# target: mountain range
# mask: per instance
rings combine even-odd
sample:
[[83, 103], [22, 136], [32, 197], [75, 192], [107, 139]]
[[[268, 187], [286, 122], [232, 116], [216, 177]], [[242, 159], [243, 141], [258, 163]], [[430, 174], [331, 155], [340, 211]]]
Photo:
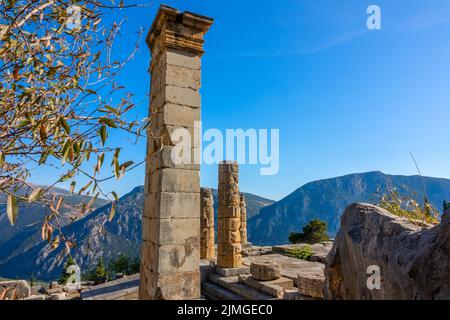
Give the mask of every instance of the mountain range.
[[[101, 256], [107, 262], [121, 254], [134, 258], [138, 257], [141, 239], [141, 219], [144, 201], [143, 192], [143, 186], [139, 186], [121, 198], [116, 204], [116, 212], [112, 221], [108, 220], [110, 209], [110, 204], [106, 204], [83, 218], [63, 227], [62, 231], [65, 236], [75, 241], [76, 247], [71, 249], [71, 254], [83, 272], [91, 270], [98, 262]], [[24, 206], [17, 220], [17, 231], [0, 245], [0, 275], [4, 277], [29, 279], [32, 275], [40, 280], [56, 280], [60, 274], [65, 261], [63, 245], [52, 251], [49, 245], [40, 238], [40, 223], [31, 227], [26, 227], [31, 215], [36, 217], [33, 221], [43, 217], [43, 208], [36, 207], [28, 213]], [[274, 203], [274, 201], [250, 194], [244, 193], [246, 197], [248, 217], [255, 217], [259, 212], [260, 208]], [[213, 194], [216, 214], [217, 210], [218, 197], [217, 190], [213, 190]], [[11, 227], [7, 219], [7, 223], [0, 223], [0, 234], [3, 228], [7, 230]], [[2, 215], [6, 218], [6, 213]]]
[[[256, 245], [271, 245], [287, 243], [289, 232], [300, 231], [311, 219], [320, 219], [327, 222], [329, 234], [334, 237], [338, 229], [340, 217], [346, 207], [353, 202], [364, 202], [377, 203], [375, 195], [378, 188], [395, 188], [403, 194], [413, 195], [417, 198], [427, 195], [431, 204], [440, 209], [443, 201], [450, 199], [450, 180], [415, 176], [402, 176], [386, 175], [380, 172], [371, 172], [350, 175], [308, 183], [278, 202], [247, 193], [245, 195], [247, 204], [249, 240]], [[83, 272], [91, 270], [102, 256], [106, 262], [120, 254], [125, 254], [132, 258], [139, 256], [141, 232], [141, 218], [143, 207], [143, 187], [139, 186], [121, 198], [116, 205], [116, 213], [112, 222], [108, 221], [110, 204], [97, 203], [98, 208], [87, 216], [65, 226], [62, 230], [63, 234], [73, 239], [77, 245], [71, 249], [71, 254]], [[29, 208], [22, 208], [17, 225], [12, 232], [3, 207], [0, 208], [0, 276], [12, 278], [28, 278], [32, 275], [41, 280], [51, 280], [59, 278], [64, 262], [63, 245], [53, 251], [40, 237], [40, 225], [28, 225], [44, 215], [38, 205], [31, 204]], [[217, 216], [217, 190], [213, 190], [215, 210]], [[70, 197], [68, 193], [64, 195]]]
[[380, 196], [378, 189], [384, 190], [395, 189], [402, 195], [414, 198], [423, 203], [424, 195], [428, 197], [429, 202], [437, 209], [441, 210], [444, 200], [450, 200], [450, 180], [437, 178], [414, 176], [388, 175], [377, 171], [365, 173], [353, 174], [340, 177], [311, 182], [301, 187], [283, 199], [269, 206], [262, 208], [259, 214], [248, 221], [248, 232], [250, 240], [254, 243], [261, 245], [270, 245], [287, 243], [289, 234], [293, 232], [301, 232], [303, 226], [312, 220], [319, 219], [326, 222], [328, 226], [328, 232], [331, 237], [335, 236], [339, 228], [340, 218], [347, 206], [355, 202], [361, 202], [377, 204]]

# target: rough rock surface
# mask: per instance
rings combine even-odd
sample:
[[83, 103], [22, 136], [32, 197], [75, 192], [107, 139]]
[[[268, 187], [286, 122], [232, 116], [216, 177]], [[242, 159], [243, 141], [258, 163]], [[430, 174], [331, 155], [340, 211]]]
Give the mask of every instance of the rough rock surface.
[[[450, 212], [445, 213], [439, 226], [419, 226], [403, 218], [398, 217], [376, 206], [364, 204], [353, 204], [346, 209], [341, 221], [341, 228], [334, 242], [333, 248], [328, 256], [325, 274], [326, 278], [324, 288], [325, 299], [450, 299]], [[368, 266], [380, 266], [381, 282], [380, 289], [369, 290], [367, 285], [369, 278], [372, 274], [368, 274]]]
[[281, 268], [279, 264], [272, 262], [265, 261], [261, 262], [253, 262], [250, 266], [250, 271], [254, 279], [264, 281], [268, 281], [275, 280], [281, 278]]
[[310, 273], [308, 274], [299, 274], [296, 284], [297, 284], [299, 294], [303, 296], [319, 299], [323, 299], [324, 295], [323, 294], [323, 289], [324, 277], [323, 273], [319, 274], [320, 273]]
[[18, 300], [19, 299], [25, 298], [31, 295], [31, 289], [29, 284], [24, 280], [13, 280], [11, 281], [6, 281], [0, 282], [0, 292], [5, 288], [10, 289], [7, 295], [5, 296], [9, 299], [11, 299], [13, 292], [14, 288], [16, 288], [17, 296]]

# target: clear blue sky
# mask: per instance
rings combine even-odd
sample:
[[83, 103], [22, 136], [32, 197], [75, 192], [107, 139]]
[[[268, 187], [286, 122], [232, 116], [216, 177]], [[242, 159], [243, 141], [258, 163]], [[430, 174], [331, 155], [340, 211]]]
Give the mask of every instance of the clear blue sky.
[[[280, 128], [280, 172], [274, 176], [260, 176], [258, 166], [241, 166], [241, 190], [274, 199], [280, 199], [307, 182], [356, 172], [380, 170], [386, 173], [408, 175], [417, 173], [409, 154], [413, 151], [424, 175], [450, 178], [450, 0], [340, 0], [286, 0], [280, 1], [166, 0], [167, 5], [213, 17], [216, 21], [206, 37], [206, 53], [203, 58], [202, 115], [204, 129], [211, 128]], [[134, 61], [125, 68], [121, 77], [122, 83], [137, 94], [138, 115], [144, 116], [148, 109], [149, 76], [147, 72], [150, 57], [147, 46], [143, 43]], [[141, 25], [148, 31], [160, 2], [155, 0], [151, 6], [108, 13], [117, 16], [129, 16], [115, 50], [126, 53], [135, 39], [134, 34]], [[144, 182], [144, 167], [129, 174], [119, 181], [111, 181], [106, 189], [115, 189], [122, 195]], [[366, 10], [369, 4], [378, 4], [382, 11], [382, 31], [369, 31], [366, 27]], [[143, 159], [145, 154], [145, 142], [133, 146], [117, 136], [117, 145], [129, 145], [122, 153], [137, 162]], [[217, 187], [217, 166], [202, 166], [201, 177], [203, 186]], [[49, 172], [35, 172], [33, 179], [40, 182]]]

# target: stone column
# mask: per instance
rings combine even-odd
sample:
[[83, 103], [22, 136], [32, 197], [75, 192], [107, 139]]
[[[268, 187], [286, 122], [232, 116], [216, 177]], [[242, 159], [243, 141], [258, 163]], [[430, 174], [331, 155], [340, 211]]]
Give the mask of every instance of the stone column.
[[240, 197], [238, 183], [238, 163], [231, 161], [225, 161], [219, 164], [219, 186], [218, 191], [219, 195], [218, 214], [218, 242], [217, 265], [220, 268], [238, 268], [242, 266], [241, 249], [240, 224]]
[[[199, 165], [192, 159], [199, 152], [199, 144], [194, 138], [195, 122], [200, 120], [200, 77], [201, 57], [203, 53], [204, 35], [212, 23], [212, 19], [190, 13], [181, 13], [175, 9], [161, 5], [146, 40], [151, 52], [151, 87], [150, 110], [151, 120], [149, 125], [145, 185], [145, 197], [142, 232], [140, 299], [196, 299], [200, 297], [200, 277], [199, 272], [200, 248], [200, 198]], [[189, 162], [173, 162], [172, 152], [179, 141], [176, 133], [181, 128], [192, 135], [185, 141], [192, 143], [183, 150], [191, 158]]]
[[200, 209], [200, 258], [210, 260], [215, 257], [214, 226], [214, 216], [213, 197], [212, 193], [210, 189], [202, 188], [200, 196], [201, 200]]
[[248, 242], [247, 237], [247, 214], [245, 198], [244, 194], [240, 193], [240, 222], [241, 222], [240, 226], [240, 230], [241, 242], [242, 246], [246, 246]]

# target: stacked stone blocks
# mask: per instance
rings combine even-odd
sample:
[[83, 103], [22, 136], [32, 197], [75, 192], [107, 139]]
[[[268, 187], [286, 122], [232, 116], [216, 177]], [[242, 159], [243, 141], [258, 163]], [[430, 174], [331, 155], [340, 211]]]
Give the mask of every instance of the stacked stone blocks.
[[244, 194], [240, 194], [240, 219], [241, 223], [240, 228], [241, 243], [243, 246], [248, 244], [247, 236], [247, 214], [245, 198]]
[[215, 255], [214, 228], [214, 216], [213, 197], [211, 189], [201, 188], [200, 223], [200, 258], [210, 260], [214, 259]]
[[[151, 51], [152, 59], [150, 68], [151, 74], [151, 82], [150, 123], [148, 129], [148, 136], [143, 223], [142, 233], [143, 237], [141, 266], [140, 299], [195, 299], [200, 297], [200, 278], [199, 271], [200, 249], [200, 192], [198, 156], [200, 143], [195, 140], [196, 121], [200, 121], [200, 59], [203, 52], [203, 36], [212, 23], [211, 19], [187, 13], [182, 13], [170, 7], [161, 6], [147, 38], [147, 43]], [[179, 128], [184, 128], [191, 134], [190, 147], [181, 151], [190, 154], [191, 161], [182, 163], [173, 162], [172, 152], [179, 139], [172, 134]]]
[[242, 266], [240, 224], [241, 226], [240, 205], [240, 196], [238, 184], [239, 182], [239, 173], [238, 164], [233, 161], [225, 161], [219, 164], [219, 185], [218, 192], [219, 196], [218, 211], [218, 241], [217, 266], [220, 268], [238, 268]]

